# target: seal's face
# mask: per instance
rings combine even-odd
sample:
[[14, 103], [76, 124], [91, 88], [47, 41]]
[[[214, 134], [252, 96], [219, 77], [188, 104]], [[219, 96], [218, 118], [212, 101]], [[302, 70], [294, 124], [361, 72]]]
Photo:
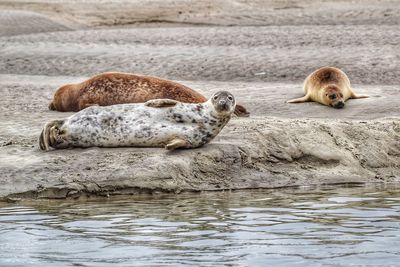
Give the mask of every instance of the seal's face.
[[339, 109], [343, 108], [345, 104], [344, 100], [343, 95], [338, 88], [334, 87], [330, 87], [326, 89], [325, 96], [329, 105], [335, 108]]
[[213, 105], [216, 111], [221, 114], [231, 114], [234, 112], [236, 104], [234, 96], [230, 93], [226, 91], [220, 91], [216, 93], [211, 97], [211, 102]]

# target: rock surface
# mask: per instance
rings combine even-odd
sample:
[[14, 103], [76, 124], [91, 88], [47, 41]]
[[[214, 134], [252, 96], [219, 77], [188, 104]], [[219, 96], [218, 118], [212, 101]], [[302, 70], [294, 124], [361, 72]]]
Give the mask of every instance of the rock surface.
[[0, 197], [14, 197], [18, 196], [55, 198], [76, 197], [89, 194], [99, 195], [126, 194], [141, 192], [164, 191], [172, 192], [208, 190], [285, 187], [290, 186], [306, 186], [323, 184], [381, 182], [389, 183], [400, 182], [400, 120], [360, 121], [340, 121], [260, 118], [256, 119], [235, 119], [214, 142], [200, 149], [167, 152], [161, 149], [151, 148], [128, 148], [104, 149], [96, 148], [52, 151], [45, 153], [29, 146], [22, 148], [16, 143], [1, 148], [1, 156], [7, 155], [7, 161], [2, 160], [1, 170], [3, 174], [0, 181]]
[[[131, 194], [141, 192], [166, 191], [179, 192], [183, 190], [191, 191], [254, 188], [272, 188], [290, 186], [303, 186], [335, 183], [400, 182], [400, 121], [399, 117], [385, 118], [387, 110], [385, 105], [398, 96], [390, 85], [382, 94], [388, 99], [387, 103], [376, 97], [370, 99], [349, 101], [347, 107], [340, 111], [313, 103], [294, 105], [285, 104], [283, 100], [298, 91], [295, 85], [286, 85], [285, 97], [272, 89], [280, 86], [275, 84], [246, 84], [246, 88], [256, 96], [268, 88], [268, 93], [254, 105], [242, 90], [243, 84], [217, 82], [200, 84], [208, 88], [202, 93], [209, 95], [216, 89], [236, 88], [231, 90], [252, 111], [252, 118], [234, 118], [214, 141], [199, 149], [170, 152], [155, 148], [99, 148], [60, 150], [45, 152], [38, 150], [37, 139], [45, 121], [65, 117], [71, 114], [50, 111], [46, 108], [56, 85], [83, 79], [76, 77], [45, 77], [0, 75], [6, 82], [0, 82], [1, 103], [0, 108], [0, 198], [19, 197], [39, 197], [60, 198], [87, 195]], [[276, 106], [265, 105], [268, 99], [276, 100]], [[198, 82], [184, 82], [195, 88]], [[369, 115], [371, 106], [374, 111], [373, 116]], [[271, 112], [274, 117], [266, 116]], [[398, 116], [398, 111], [391, 114]]]

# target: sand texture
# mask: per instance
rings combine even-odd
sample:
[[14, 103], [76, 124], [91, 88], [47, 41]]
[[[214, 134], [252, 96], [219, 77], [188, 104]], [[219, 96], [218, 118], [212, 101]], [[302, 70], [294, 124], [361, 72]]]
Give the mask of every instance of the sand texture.
[[[20, 197], [55, 198], [165, 191], [171, 192], [317, 185], [341, 183], [400, 183], [400, 5], [395, 1], [305, 1], [171, 1], [98, 1], [26, 0], [0, 1], [0, 200], [12, 200]], [[202, 148], [169, 152], [156, 148], [76, 149], [43, 152], [38, 149], [37, 139], [44, 124], [50, 120], [64, 118], [72, 114], [49, 111], [47, 107], [56, 89], [63, 84], [81, 81], [89, 76], [105, 71], [120, 71], [153, 75], [182, 82], [207, 96], [218, 90], [229, 90], [251, 113], [251, 118], [234, 118], [214, 141]], [[288, 104], [284, 101], [302, 96], [302, 81], [312, 71], [324, 65], [338, 66], [348, 74], [356, 93], [371, 95], [369, 99], [349, 100], [343, 110], [336, 110], [316, 103]]]

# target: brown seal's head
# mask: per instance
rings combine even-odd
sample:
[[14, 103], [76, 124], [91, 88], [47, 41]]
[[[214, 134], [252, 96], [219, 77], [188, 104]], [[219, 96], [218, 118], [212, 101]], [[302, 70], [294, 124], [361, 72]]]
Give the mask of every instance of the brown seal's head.
[[345, 103], [344, 97], [340, 89], [335, 85], [328, 85], [328, 86], [324, 88], [324, 99], [325, 101], [328, 105], [338, 109], [340, 109], [344, 107]]
[[220, 91], [215, 93], [214, 93], [210, 100], [216, 112], [220, 115], [226, 116], [227, 115], [231, 115], [235, 110], [236, 102], [234, 96], [230, 93], [226, 91]]
[[70, 111], [79, 111], [78, 102], [78, 91], [75, 87], [74, 85], [70, 84], [71, 85], [66, 85], [59, 88], [54, 95], [52, 102], [48, 106], [50, 110], [55, 110], [63, 112]]

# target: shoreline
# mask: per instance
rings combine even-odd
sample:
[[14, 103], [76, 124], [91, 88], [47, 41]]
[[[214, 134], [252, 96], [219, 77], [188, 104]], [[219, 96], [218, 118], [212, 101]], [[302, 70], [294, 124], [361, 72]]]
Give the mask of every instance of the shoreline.
[[216, 193], [231, 193], [247, 191], [254, 192], [269, 192], [277, 190], [282, 191], [293, 191], [297, 192], [314, 190], [318, 190], [326, 188], [361, 188], [365, 189], [370, 188], [387, 189], [385, 188], [393, 189], [400, 188], [400, 183], [369, 182], [367, 183], [348, 183], [326, 184], [321, 184], [302, 186], [288, 186], [277, 188], [255, 188], [237, 189], [219, 190], [197, 191], [183, 191], [177, 192], [149, 191], [132, 188], [121, 192], [115, 191], [110, 194], [103, 194], [87, 192], [82, 192], [78, 195], [72, 195], [60, 198], [49, 198], [47, 191], [45, 190], [41, 192], [27, 192], [10, 195], [4, 197], [0, 197], [0, 208], [2, 205], [6, 206], [10, 203], [27, 204], [54, 203], [60, 202], [64, 203], [68, 201], [75, 203], [79, 203], [105, 201], [103, 202], [126, 200], [132, 199], [165, 197], [173, 194], [178, 197], [182, 196], [199, 195], [204, 195]]
[[[39, 151], [38, 147], [21, 147], [16, 144], [1, 147], [1, 156], [15, 157], [11, 163], [0, 166], [6, 176], [1, 178], [0, 198], [6, 199], [8, 195], [14, 197], [27, 192], [31, 197], [64, 198], [90, 194], [106, 196], [115, 192], [129, 194], [137, 192], [163, 191], [168, 192], [222, 190], [257, 188], [280, 188], [290, 186], [379, 182], [386, 183], [400, 183], [400, 141], [400, 119], [352, 121], [313, 119], [282, 119], [261, 117], [244, 119], [238, 118], [233, 119], [214, 141], [202, 148], [172, 152], [167, 152], [160, 148], [98, 148], [58, 150], [47, 152]], [[30, 163], [22, 159], [29, 155]]]

